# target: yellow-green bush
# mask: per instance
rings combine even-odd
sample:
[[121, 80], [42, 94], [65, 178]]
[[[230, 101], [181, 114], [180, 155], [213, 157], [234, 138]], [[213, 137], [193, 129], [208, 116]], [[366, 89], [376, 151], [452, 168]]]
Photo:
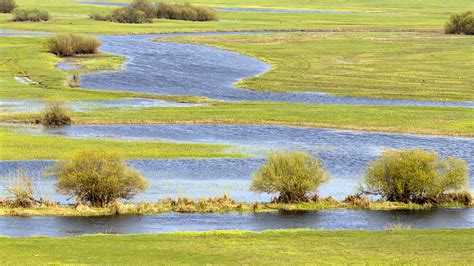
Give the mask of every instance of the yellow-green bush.
[[97, 53], [99, 48], [101, 44], [100, 40], [94, 37], [81, 34], [61, 33], [53, 36], [49, 38], [47, 42], [49, 51], [59, 56], [71, 56], [79, 54], [93, 54]]
[[50, 101], [46, 102], [45, 109], [43, 112], [41, 123], [46, 126], [57, 127], [70, 124], [71, 120], [69, 116], [69, 108], [65, 102], [59, 101], [53, 100], [55, 101]]
[[131, 3], [130, 7], [141, 11], [145, 14], [147, 18], [155, 18], [157, 13], [157, 11], [155, 7], [148, 2], [150, 1], [144, 0], [135, 0]]
[[119, 199], [131, 199], [138, 193], [145, 190], [148, 184], [138, 170], [128, 165], [120, 154], [106, 151], [93, 149], [81, 151], [68, 160], [58, 162], [53, 169], [52, 173], [57, 179], [57, 183], [56, 187], [59, 192], [66, 195], [75, 196], [78, 203], [89, 202], [95, 207], [103, 207]]
[[459, 34], [474, 35], [474, 12], [470, 11], [467, 12], [458, 14], [451, 15], [450, 19], [445, 26], [445, 32], [448, 34]]
[[412, 150], [386, 151], [376, 160], [369, 165], [365, 175], [365, 192], [381, 196], [386, 200], [391, 201], [410, 203], [435, 203], [446, 193], [461, 191], [468, 188], [468, 172], [466, 162], [460, 159], [452, 157], [441, 159], [436, 152], [429, 152], [418, 149]]
[[172, 4], [160, 3], [157, 9], [157, 18], [180, 20], [197, 21], [217, 21], [218, 19], [217, 12], [211, 8], [199, 6], [196, 6], [188, 4]]
[[15, 0], [0, 0], [0, 13], [11, 13], [17, 6]]
[[277, 202], [296, 202], [309, 200], [312, 195], [309, 193], [315, 193], [321, 184], [329, 180], [329, 175], [324, 169], [321, 161], [304, 152], [277, 152], [270, 155], [265, 163], [254, 173], [251, 185], [251, 191], [260, 192], [271, 194], [279, 194]]
[[28, 21], [35, 22], [39, 22], [48, 21], [50, 18], [49, 13], [45, 10], [40, 9], [36, 8], [18, 8], [13, 11], [13, 21], [21, 22]]
[[143, 11], [130, 7], [121, 7], [123, 8], [118, 8], [113, 11], [111, 16], [111, 20], [115, 22], [122, 23], [132, 23], [137, 24], [148, 23], [152, 22], [150, 18], [146, 16], [146, 15]]

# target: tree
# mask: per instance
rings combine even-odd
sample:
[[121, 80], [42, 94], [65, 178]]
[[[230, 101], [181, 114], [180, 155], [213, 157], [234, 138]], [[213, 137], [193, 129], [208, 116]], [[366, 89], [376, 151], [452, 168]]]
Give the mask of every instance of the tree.
[[118, 199], [130, 199], [140, 192], [146, 190], [148, 184], [139, 171], [129, 166], [119, 154], [95, 149], [81, 151], [71, 158], [71, 160], [58, 162], [53, 169], [53, 174], [57, 179], [57, 188], [58, 192], [68, 195], [75, 196], [78, 202], [89, 202], [96, 207], [103, 207], [113, 202]]
[[270, 155], [267, 160], [253, 176], [251, 187], [252, 191], [274, 194], [279, 193], [278, 202], [291, 202], [308, 201], [310, 192], [316, 192], [319, 186], [323, 183], [329, 180], [329, 176], [324, 169], [322, 164], [319, 160], [304, 152], [278, 152]]

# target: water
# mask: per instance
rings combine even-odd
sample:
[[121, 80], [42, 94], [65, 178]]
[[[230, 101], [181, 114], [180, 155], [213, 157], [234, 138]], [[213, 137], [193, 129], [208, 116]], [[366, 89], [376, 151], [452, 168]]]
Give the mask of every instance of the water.
[[90, 89], [126, 91], [170, 95], [190, 95], [225, 101], [256, 101], [295, 102], [317, 104], [387, 105], [392, 106], [452, 106], [474, 108], [474, 102], [442, 102], [407, 100], [391, 100], [333, 96], [322, 93], [313, 92], [291, 93], [275, 93], [254, 91], [234, 87], [233, 84], [245, 78], [257, 76], [268, 71], [272, 68], [267, 64], [254, 58], [229, 51], [206, 46], [168, 42], [154, 42], [149, 39], [188, 36], [255, 34], [263, 34], [263, 32], [216, 32], [212, 33], [162, 34], [140, 35], [115, 35], [99, 36], [103, 43], [102, 51], [123, 56], [127, 58], [123, 71], [117, 72], [105, 72], [83, 75], [81, 81], [82, 86]]
[[273, 229], [283, 229], [306, 228], [333, 230], [344, 230], [348, 229], [357, 230], [383, 230], [388, 224], [402, 222], [416, 229], [427, 228], [474, 228], [474, 209], [440, 209], [425, 211], [371, 211], [349, 210], [335, 210], [291, 213], [285, 212], [258, 213], [204, 214], [191, 214], [169, 213], [157, 215], [95, 217], [0, 217], [0, 235], [15, 237], [39, 236], [62, 237], [86, 234], [108, 233], [127, 234], [156, 233], [186, 231], [231, 230], [242, 230], [259, 231]]
[[[141, 109], [155, 107], [188, 107], [203, 106], [206, 104], [179, 103], [160, 100], [141, 98], [127, 98], [129, 99], [93, 101], [70, 101], [68, 104], [72, 111], [79, 112], [83, 112], [96, 110], [106, 108], [113, 108], [121, 110]], [[0, 100], [0, 111], [5, 112], [39, 112], [44, 110], [45, 105], [44, 101], [26, 100]]]
[[[223, 143], [235, 145], [231, 150], [246, 153], [254, 157], [249, 159], [185, 159], [163, 160], [130, 160], [131, 164], [138, 168], [150, 182], [150, 187], [147, 192], [135, 200], [155, 200], [169, 196], [175, 197], [182, 196], [197, 198], [206, 196], [215, 197], [228, 193], [234, 200], [250, 202], [270, 200], [271, 195], [257, 195], [248, 190], [252, 174], [264, 160], [265, 155], [272, 150], [282, 149], [307, 151], [321, 158], [325, 167], [334, 178], [320, 188], [321, 196], [331, 195], [341, 199], [355, 192], [361, 177], [368, 164], [372, 161], [385, 149], [402, 149], [421, 148], [438, 152], [443, 156], [455, 156], [466, 160], [470, 168], [474, 170], [474, 138], [433, 137], [402, 134], [376, 133], [324, 129], [277, 126], [208, 125], [115, 125], [113, 126], [70, 126], [54, 129], [47, 129], [39, 127], [21, 128], [16, 129], [31, 134], [42, 134], [84, 138], [98, 138], [135, 141], [166, 141], [184, 143]], [[42, 169], [38, 161], [32, 162], [0, 162], [0, 176], [14, 169], [21, 168], [29, 169], [34, 176], [40, 176], [40, 172], [34, 172], [35, 169]], [[42, 190], [51, 191], [54, 182], [44, 183]], [[471, 187], [474, 187], [474, 176], [471, 170]], [[57, 195], [51, 192], [53, 198], [57, 200]]]

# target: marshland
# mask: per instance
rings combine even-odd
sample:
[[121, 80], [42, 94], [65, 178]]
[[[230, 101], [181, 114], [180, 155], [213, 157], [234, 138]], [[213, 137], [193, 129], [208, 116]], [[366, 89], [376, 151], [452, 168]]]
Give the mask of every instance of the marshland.
[[159, 263], [236, 264], [285, 264], [289, 261], [308, 264], [371, 263], [402, 263], [411, 264], [472, 263], [474, 217], [472, 191], [474, 187], [474, 2], [465, 0], [387, 1], [234, 1], [58, 0], [0, 0], [0, 237], [0, 253], [4, 264], [144, 264]]

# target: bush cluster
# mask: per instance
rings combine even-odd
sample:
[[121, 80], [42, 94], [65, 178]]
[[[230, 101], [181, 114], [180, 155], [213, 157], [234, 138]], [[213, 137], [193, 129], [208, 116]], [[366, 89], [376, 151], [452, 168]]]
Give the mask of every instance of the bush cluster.
[[188, 4], [170, 4], [160, 3], [157, 9], [157, 17], [159, 18], [179, 20], [198, 21], [217, 21], [218, 19], [217, 12], [211, 8], [199, 6], [196, 6]]
[[189, 4], [172, 4], [160, 3], [156, 8], [146, 0], [136, 0], [129, 6], [115, 9], [111, 14], [101, 14], [97, 13], [90, 15], [91, 19], [102, 21], [109, 21], [121, 23], [151, 23], [153, 18], [158, 18], [179, 20], [198, 21], [218, 21], [217, 12], [211, 8], [191, 5]]
[[441, 199], [445, 198], [448, 193], [457, 192], [467, 187], [468, 183], [468, 171], [465, 161], [451, 157], [444, 159], [440, 159], [437, 153], [414, 149], [416, 150], [386, 151], [379, 158], [369, 165], [365, 177], [365, 189], [367, 193], [378, 195], [389, 201], [412, 203], [436, 203]]
[[39, 22], [48, 21], [50, 18], [49, 14], [47, 11], [35, 8], [30, 9], [24, 8], [18, 8], [13, 11], [13, 21], [21, 22], [28, 21], [35, 22]]
[[71, 122], [71, 120], [69, 116], [69, 109], [66, 103], [61, 101], [50, 101], [46, 102], [45, 110], [43, 112], [41, 123], [44, 125], [53, 127], [57, 127], [65, 125], [69, 125]]
[[17, 6], [15, 0], [0, 0], [0, 13], [11, 13]]
[[254, 173], [251, 185], [251, 190], [257, 192], [262, 192], [270, 194], [280, 194], [276, 202], [296, 202], [309, 200], [309, 193], [315, 192], [321, 184], [329, 180], [329, 176], [324, 169], [322, 164], [319, 160], [304, 152], [278, 152], [270, 155], [265, 164], [262, 165], [258, 171]]
[[49, 49], [49, 51], [59, 56], [71, 56], [79, 54], [93, 54], [97, 53], [99, 48], [101, 44], [100, 40], [94, 37], [81, 34], [62, 33], [64, 34], [57, 34], [49, 38], [47, 42]]
[[70, 159], [72, 160], [58, 162], [55, 166], [52, 173], [57, 179], [57, 183], [56, 187], [58, 192], [76, 197], [78, 203], [90, 203], [95, 207], [104, 207], [118, 199], [131, 199], [137, 192], [144, 191], [147, 187], [147, 183], [139, 171], [127, 165], [122, 156], [116, 153], [99, 150], [83, 150]]
[[474, 12], [472, 11], [468, 11], [468, 12], [457, 14], [452, 15], [451, 17], [445, 26], [445, 32], [448, 34], [459, 34], [474, 35]]

